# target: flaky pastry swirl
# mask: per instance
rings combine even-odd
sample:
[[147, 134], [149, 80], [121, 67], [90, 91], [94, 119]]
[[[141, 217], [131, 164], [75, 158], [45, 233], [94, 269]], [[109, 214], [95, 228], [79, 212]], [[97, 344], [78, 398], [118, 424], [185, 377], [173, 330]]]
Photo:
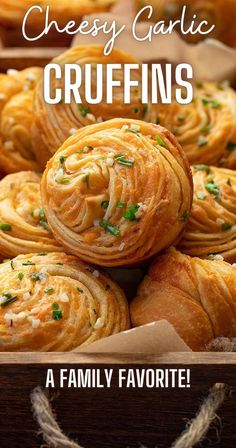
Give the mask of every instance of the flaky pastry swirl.
[[148, 259], [177, 240], [185, 228], [192, 202], [192, 180], [189, 166], [181, 148], [172, 134], [162, 127], [136, 120], [114, 119], [104, 123], [88, 126], [80, 130], [66, 142], [48, 163], [42, 179], [41, 189], [43, 206], [50, 226], [56, 238], [68, 251], [89, 262], [104, 266], [123, 266], [136, 264]]
[[193, 167], [194, 195], [194, 199], [190, 217], [184, 237], [180, 245], [180, 249], [184, 252], [192, 256], [206, 257], [210, 255], [220, 254], [227, 261], [232, 262], [236, 262], [236, 171], [202, 165], [197, 165]]
[[131, 304], [131, 318], [133, 326], [139, 326], [151, 322], [165, 319], [171, 323], [179, 334], [193, 351], [204, 351], [209, 343], [214, 339], [222, 336], [230, 338], [236, 336], [236, 268], [222, 260], [203, 260], [199, 258], [193, 258], [171, 249], [168, 253], [157, 258], [151, 267], [148, 274], [140, 285], [137, 296]]
[[31, 170], [40, 172], [40, 166], [37, 162], [32, 147], [32, 138], [31, 129], [33, 117], [33, 91], [28, 91], [26, 92], [22, 92], [12, 97], [5, 106], [2, 111], [0, 126], [0, 167], [5, 173], [10, 173], [27, 170]]
[[31, 255], [19, 256], [11, 261], [0, 265], [0, 351], [71, 351], [79, 346], [83, 347], [94, 341], [119, 332], [129, 328], [129, 317], [128, 306], [124, 295], [120, 288], [107, 276], [100, 272], [89, 267], [74, 257], [58, 252], [43, 256]]
[[60, 246], [55, 240], [47, 223], [45, 214], [42, 208], [40, 194], [40, 184], [41, 176], [33, 172], [28, 171], [9, 175], [0, 181], [0, 253], [4, 258], [13, 257], [20, 254], [47, 252], [55, 252], [61, 250]]
[[[65, 104], [64, 99], [64, 93], [60, 104], [54, 105], [50, 105], [45, 102], [43, 94], [43, 78], [37, 87], [34, 104], [35, 120], [35, 125], [33, 126], [35, 151], [38, 156], [39, 163], [44, 166], [46, 162], [64, 142], [67, 138], [75, 132], [78, 128], [98, 122], [105, 121], [114, 118], [132, 118], [143, 119], [147, 111], [147, 107], [141, 103], [141, 69], [134, 72], [132, 78], [139, 81], [139, 87], [131, 87], [131, 104], [124, 104], [124, 72], [123, 68], [124, 64], [141, 64], [137, 60], [128, 54], [116, 49], [115, 48], [109, 56], [104, 56], [104, 49], [102, 45], [92, 46], [85, 45], [72, 48], [53, 60], [53, 63], [60, 64], [64, 70], [65, 64], [79, 64], [83, 72], [80, 93], [82, 104], [76, 104], [73, 96], [70, 104]], [[121, 87], [113, 87], [113, 103], [109, 105], [106, 101], [106, 93], [107, 83], [104, 69], [103, 86], [102, 86], [104, 94], [103, 99], [99, 104], [88, 104], [85, 99], [85, 79], [84, 72], [85, 64], [93, 64], [91, 65], [103, 64], [104, 67], [108, 64], [121, 64], [123, 69], [114, 71], [114, 80], [121, 82]], [[52, 96], [55, 89], [61, 89], [65, 92], [64, 79], [64, 73], [61, 79], [56, 79], [53, 71], [51, 78], [51, 87]], [[93, 98], [96, 97], [97, 81], [96, 72], [93, 70], [92, 79], [92, 86]]]
[[173, 132], [186, 153], [187, 157], [191, 164], [225, 165], [225, 167], [234, 169], [236, 165], [236, 93], [226, 83], [198, 82], [194, 87], [194, 98], [191, 104], [186, 105], [182, 105], [176, 102], [173, 97], [171, 104], [166, 105], [162, 104], [153, 106], [150, 120], [159, 123]]

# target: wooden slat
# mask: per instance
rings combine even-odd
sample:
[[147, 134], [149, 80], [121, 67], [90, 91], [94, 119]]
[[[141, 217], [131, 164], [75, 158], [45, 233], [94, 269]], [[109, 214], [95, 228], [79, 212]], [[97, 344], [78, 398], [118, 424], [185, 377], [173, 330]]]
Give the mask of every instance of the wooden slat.
[[0, 50], [0, 72], [4, 72], [10, 68], [21, 70], [28, 67], [35, 66], [40, 66], [44, 67], [52, 59], [60, 54], [66, 50], [66, 48], [23, 48], [18, 47], [14, 48], [8, 48]]
[[0, 364], [64, 364], [91, 364], [95, 363], [106, 364], [183, 364], [189, 365], [206, 364], [212, 365], [227, 364], [236, 364], [236, 355], [231, 353], [169, 353], [156, 355], [136, 354], [91, 354], [70, 352], [68, 353], [0, 353]]

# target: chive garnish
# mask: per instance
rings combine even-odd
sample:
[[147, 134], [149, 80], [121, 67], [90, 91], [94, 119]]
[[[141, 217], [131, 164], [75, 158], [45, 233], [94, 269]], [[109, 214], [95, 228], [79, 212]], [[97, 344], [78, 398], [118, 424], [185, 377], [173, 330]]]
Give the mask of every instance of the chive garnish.
[[36, 281], [41, 281], [43, 279], [43, 275], [42, 273], [38, 273], [36, 272], [32, 274], [31, 277], [33, 281], [38, 282]]
[[221, 106], [222, 105], [218, 102], [217, 101], [204, 98], [202, 100], [203, 105], [211, 105], [213, 109], [219, 109]]
[[91, 113], [91, 112], [90, 108], [83, 108], [85, 107], [81, 104], [79, 105], [78, 106], [79, 110], [82, 116], [85, 117], [90, 113]]
[[232, 187], [232, 183], [230, 177], [227, 181], [227, 185], [231, 187]]
[[13, 303], [17, 300], [18, 300], [18, 297], [16, 296], [12, 296], [11, 294], [7, 293], [3, 293], [3, 295], [6, 299], [5, 301], [1, 303], [1, 308], [4, 308], [9, 305]]
[[56, 182], [64, 185], [66, 185], [68, 184], [72, 181], [68, 178], [62, 177], [64, 178], [61, 178]]
[[23, 266], [31, 266], [36, 264], [30, 260], [25, 261], [27, 262], [22, 263]]
[[194, 169], [197, 171], [204, 171], [208, 174], [210, 174], [211, 170], [209, 166], [207, 165], [194, 165]]
[[78, 287], [77, 290], [79, 293], [83, 293], [84, 292], [83, 289], [82, 289]]
[[129, 206], [127, 210], [123, 213], [123, 217], [128, 220], [132, 222], [137, 221], [139, 221], [139, 218], [136, 217], [136, 213], [137, 213], [140, 207], [138, 204], [133, 205]]
[[157, 134], [156, 139], [159, 145], [166, 148], [167, 147], [165, 142], [161, 136], [159, 134], [158, 136]]
[[1, 230], [5, 232], [11, 231], [12, 230], [12, 226], [10, 224], [4, 223], [0, 223], [0, 230]]
[[203, 136], [200, 136], [198, 140], [198, 147], [202, 147], [207, 145], [209, 143], [207, 139]]
[[53, 310], [52, 315], [53, 319], [57, 321], [61, 320], [62, 318], [62, 311], [60, 310]]
[[55, 301], [52, 305], [52, 307], [54, 310], [58, 310], [59, 308], [59, 304], [56, 302]]
[[21, 272], [18, 273], [18, 278], [20, 281], [24, 278], [24, 274]]
[[215, 183], [213, 179], [209, 179], [205, 186], [206, 190], [211, 194], [215, 196], [215, 198], [219, 198], [220, 194], [220, 189], [218, 185], [216, 184]]
[[123, 154], [119, 154], [115, 156], [115, 158], [116, 162], [120, 164], [128, 167], [132, 167], [134, 164], [134, 162], [132, 160], [126, 159], [124, 155]]
[[13, 260], [11, 260], [10, 265], [11, 265], [11, 269], [14, 270], [14, 264]]
[[234, 225], [228, 222], [224, 222], [226, 223], [223, 223], [222, 228], [223, 232], [224, 231], [230, 230], [233, 226]]
[[40, 220], [38, 224], [42, 227], [49, 232], [51, 232], [51, 230], [47, 222]]
[[49, 295], [53, 293], [54, 292], [54, 288], [50, 287], [46, 287], [48, 288], [45, 288], [44, 292]]
[[120, 230], [118, 228], [107, 221], [103, 219], [99, 222], [100, 227], [101, 227], [105, 229], [114, 236], [117, 236], [117, 238], [120, 234]]
[[185, 121], [185, 116], [183, 115], [179, 115], [177, 118], [179, 122], [181, 122]]
[[109, 205], [109, 201], [104, 201], [101, 203], [101, 207], [104, 209], [107, 209]]

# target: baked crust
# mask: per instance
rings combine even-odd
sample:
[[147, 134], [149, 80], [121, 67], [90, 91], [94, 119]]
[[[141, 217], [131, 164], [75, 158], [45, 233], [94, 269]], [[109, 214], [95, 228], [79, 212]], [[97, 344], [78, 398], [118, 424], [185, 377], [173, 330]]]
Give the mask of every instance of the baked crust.
[[104, 123], [88, 126], [79, 130], [76, 134], [66, 141], [48, 163], [42, 179], [41, 189], [43, 206], [49, 223], [56, 238], [68, 251], [89, 262], [103, 266], [125, 266], [138, 264], [148, 259], [177, 240], [185, 229], [192, 203], [192, 182], [191, 171], [184, 153], [172, 134], [162, 127], [141, 121], [125, 119], [114, 119]]
[[[62, 89], [63, 95], [61, 103], [54, 105], [50, 105], [45, 102], [43, 94], [43, 79], [37, 86], [34, 104], [35, 118], [35, 122], [33, 128], [33, 139], [35, 147], [35, 154], [43, 168], [47, 161], [60, 147], [68, 137], [74, 133], [77, 129], [94, 123], [121, 117], [125, 118], [144, 119], [148, 108], [142, 104], [140, 86], [136, 88], [131, 89], [131, 104], [124, 104], [124, 100], [123, 96], [124, 86], [123, 70], [117, 70], [114, 74], [114, 79], [121, 82], [121, 87], [113, 87], [113, 104], [107, 104], [105, 93], [103, 100], [98, 104], [88, 104], [85, 100], [85, 77], [82, 73], [82, 84], [80, 90], [82, 105], [76, 104], [73, 96], [70, 104], [65, 104], [64, 99], [65, 84], [64, 73], [62, 73], [62, 79], [56, 79], [54, 71], [52, 74], [50, 87], [52, 94], [56, 88]], [[109, 56], [104, 56], [104, 49], [102, 45], [73, 47], [52, 61], [60, 65], [63, 69], [66, 64], [79, 64], [83, 73], [86, 64], [103, 64], [104, 68], [107, 64], [140, 64], [139, 60], [115, 48]], [[95, 71], [92, 77], [92, 86], [93, 98], [97, 89]], [[141, 79], [141, 69], [135, 71], [134, 76], [139, 82]], [[104, 70], [103, 92], [106, 92], [107, 84]]]
[[71, 351], [79, 346], [83, 347], [94, 341], [119, 332], [129, 328], [129, 315], [127, 302], [122, 291], [109, 277], [87, 266], [74, 257], [59, 253], [53, 253], [45, 256], [27, 255], [22, 255], [9, 262], [0, 265], [0, 351], [62, 351]]
[[148, 274], [139, 287], [137, 296], [131, 304], [131, 319], [133, 326], [138, 326], [163, 319], [168, 320], [193, 351], [204, 351], [209, 343], [215, 338], [222, 336], [231, 338], [236, 336], [236, 269], [226, 262], [219, 260], [203, 260], [199, 258], [193, 258], [171, 249], [165, 255], [158, 257], [151, 267]]
[[202, 165], [196, 165], [193, 169], [194, 193], [194, 199], [189, 222], [183, 239], [180, 245], [180, 250], [192, 256], [206, 257], [212, 254], [220, 254], [228, 262], [236, 262], [236, 171]]
[[42, 208], [40, 194], [40, 185], [41, 175], [28, 171], [9, 175], [0, 181], [0, 253], [3, 258], [10, 258], [22, 254], [45, 252], [55, 252], [61, 250], [59, 243], [54, 239], [46, 220], [44, 212]]
[[166, 105], [162, 104], [158, 105], [153, 105], [150, 117], [150, 121], [157, 122], [168, 129], [173, 132], [186, 153], [190, 164], [202, 164], [224, 166], [231, 169], [236, 168], [236, 92], [224, 83], [202, 82], [197, 82], [194, 87], [194, 99], [190, 104], [182, 105], [176, 102], [174, 98], [174, 94], [175, 86], [173, 89], [173, 98], [171, 104]]

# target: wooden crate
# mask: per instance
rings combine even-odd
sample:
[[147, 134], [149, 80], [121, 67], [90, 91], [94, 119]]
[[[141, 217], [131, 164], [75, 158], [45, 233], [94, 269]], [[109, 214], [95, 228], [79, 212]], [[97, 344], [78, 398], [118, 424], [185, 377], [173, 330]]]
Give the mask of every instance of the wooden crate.
[[118, 377], [118, 368], [191, 368], [191, 388], [181, 389], [119, 389], [116, 384], [109, 389], [71, 389], [58, 387], [49, 393], [55, 396], [54, 405], [58, 421], [63, 430], [71, 439], [76, 440], [85, 448], [137, 448], [141, 444], [149, 448], [169, 448], [176, 438], [185, 428], [186, 422], [194, 418], [203, 400], [208, 394], [209, 388], [217, 382], [223, 382], [232, 387], [234, 393], [225, 402], [218, 413], [222, 421], [213, 425], [201, 447], [232, 448], [236, 447], [236, 428], [235, 424], [236, 402], [234, 394], [236, 390], [236, 356], [231, 354], [174, 353], [153, 356], [147, 355], [89, 355], [74, 353], [37, 354], [0, 354], [0, 396], [1, 400], [0, 417], [0, 448], [39, 448], [43, 442], [32, 414], [30, 399], [30, 393], [38, 384], [44, 388], [47, 368], [53, 368], [56, 375], [60, 368], [114, 368], [114, 378]]

